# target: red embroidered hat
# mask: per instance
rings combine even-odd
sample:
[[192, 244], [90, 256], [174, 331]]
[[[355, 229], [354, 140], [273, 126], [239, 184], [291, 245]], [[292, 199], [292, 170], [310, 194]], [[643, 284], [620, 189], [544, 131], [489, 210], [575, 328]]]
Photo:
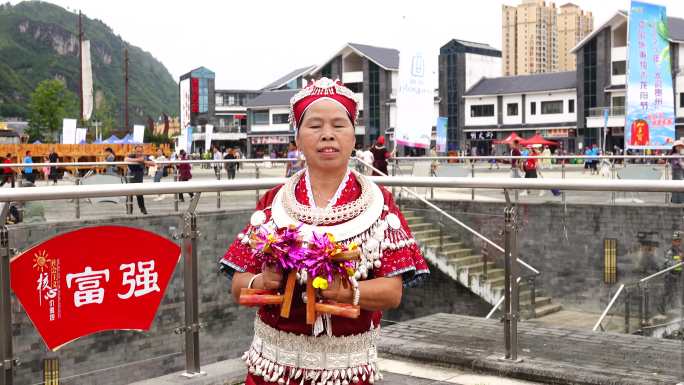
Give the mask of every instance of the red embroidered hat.
[[325, 77], [319, 79], [310, 83], [291, 98], [290, 103], [290, 113], [289, 120], [293, 127], [297, 130], [303, 116], [307, 109], [315, 102], [324, 99], [331, 100], [337, 103], [345, 109], [353, 125], [356, 124], [358, 113], [358, 101], [355, 94], [338, 80], [334, 81]]

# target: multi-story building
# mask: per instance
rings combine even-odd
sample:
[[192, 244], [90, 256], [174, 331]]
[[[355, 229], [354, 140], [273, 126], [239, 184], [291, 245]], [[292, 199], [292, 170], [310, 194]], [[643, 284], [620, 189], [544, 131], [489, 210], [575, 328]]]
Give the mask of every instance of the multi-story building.
[[244, 105], [247, 112], [247, 157], [259, 157], [270, 154], [274, 151], [280, 156], [286, 149], [288, 143], [294, 139], [294, 130], [289, 124], [289, 103], [291, 98], [306, 82], [308, 74], [315, 66], [308, 66], [292, 71], [264, 87], [257, 96], [247, 101]]
[[465, 101], [463, 97], [466, 91], [483, 77], [501, 77], [501, 51], [486, 44], [453, 39], [440, 48], [439, 61], [439, 116], [447, 117], [447, 151], [456, 150], [465, 146], [466, 138], [462, 131], [465, 124]]
[[[606, 125], [606, 149], [612, 149], [614, 145], [624, 149], [624, 140], [627, 52], [627, 28], [628, 14], [620, 10], [610, 19], [587, 36], [572, 50], [577, 59], [577, 69], [576, 74], [578, 106], [578, 140], [586, 144], [598, 143], [605, 123]], [[671, 64], [675, 99], [676, 137], [684, 137], [684, 65], [681, 59], [684, 55], [684, 19], [669, 17]], [[608, 109], [608, 119], [606, 124], [604, 114]]]
[[572, 71], [576, 69], [576, 63], [575, 56], [571, 51], [583, 38], [592, 32], [593, 24], [593, 15], [589, 12], [585, 12], [578, 6], [572, 3], [568, 3], [560, 6], [560, 12], [557, 17], [557, 29], [558, 71]]
[[310, 71], [309, 76], [313, 78], [327, 77], [333, 79], [339, 79], [358, 96], [361, 102], [359, 109], [359, 119], [356, 128], [357, 144], [367, 147], [380, 135], [385, 135], [393, 125], [390, 121], [390, 110], [396, 93], [392, 85], [397, 84], [399, 63], [399, 51], [395, 49], [385, 48], [353, 43], [347, 43], [331, 57]]
[[562, 6], [559, 14], [554, 2], [547, 3], [543, 0], [525, 0], [518, 6], [502, 5], [502, 36], [503, 52], [502, 67], [504, 76], [574, 70], [573, 57], [568, 54], [569, 50], [587, 34], [591, 31], [593, 24], [591, 13], [585, 13], [577, 6], [569, 3]]
[[577, 120], [576, 95], [576, 72], [557, 72], [553, 73], [481, 79], [464, 94], [466, 113], [464, 131], [470, 145], [478, 148], [478, 154], [489, 154], [494, 140], [506, 138], [513, 131], [524, 137], [529, 137], [538, 131], [545, 137], [558, 141], [565, 150], [574, 152]]

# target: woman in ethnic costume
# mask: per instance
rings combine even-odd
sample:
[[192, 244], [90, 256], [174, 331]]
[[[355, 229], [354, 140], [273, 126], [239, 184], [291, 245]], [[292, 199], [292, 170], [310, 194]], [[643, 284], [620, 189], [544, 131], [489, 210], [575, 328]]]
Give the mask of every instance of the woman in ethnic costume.
[[361, 255], [349, 277], [351, 285], [342, 283], [343, 278], [337, 277], [319, 294], [323, 299], [361, 306], [360, 316], [356, 319], [319, 315], [313, 326], [306, 323], [305, 285], [305, 271], [298, 275], [300, 284], [296, 286], [289, 318], [280, 317], [280, 307], [271, 305], [260, 307], [255, 322], [255, 336], [249, 351], [243, 356], [248, 366], [246, 385], [327, 384], [339, 385], [358, 384], [372, 384], [382, 378], [377, 366], [376, 346], [382, 311], [400, 306], [403, 286], [411, 286], [429, 273], [426, 263], [389, 191], [377, 185], [361, 174], [348, 168], [348, 162], [355, 145], [355, 125], [359, 103], [352, 92], [338, 81], [322, 78], [307, 86], [292, 98], [290, 120], [297, 131], [296, 140], [307, 161], [305, 168], [288, 179], [286, 183], [267, 192], [259, 202], [249, 224], [232, 244], [220, 262], [221, 269], [232, 278], [232, 293], [237, 302], [242, 288], [274, 290], [283, 291], [285, 274], [274, 267], [256, 262], [249, 240], [253, 231], [264, 225], [272, 229], [301, 224], [300, 232], [331, 233], [336, 243], [359, 246]]

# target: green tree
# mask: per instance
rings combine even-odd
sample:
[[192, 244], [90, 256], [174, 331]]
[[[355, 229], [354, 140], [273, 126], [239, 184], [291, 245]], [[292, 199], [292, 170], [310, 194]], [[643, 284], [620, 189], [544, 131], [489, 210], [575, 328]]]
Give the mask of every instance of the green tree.
[[29, 105], [29, 128], [27, 131], [31, 141], [38, 140], [49, 142], [53, 142], [57, 140], [59, 136], [59, 132], [64, 118], [72, 117], [74, 118], [79, 115], [78, 108], [78, 101], [75, 94], [66, 89], [63, 83], [57, 80], [50, 80], [41, 81], [31, 95]]
[[[94, 128], [93, 122], [99, 121], [99, 127], [102, 138], [104, 139], [108, 138], [115, 129], [116, 120], [109, 97], [103, 97], [99, 104], [95, 110], [90, 120], [90, 126]], [[93, 128], [93, 135], [95, 131]]]

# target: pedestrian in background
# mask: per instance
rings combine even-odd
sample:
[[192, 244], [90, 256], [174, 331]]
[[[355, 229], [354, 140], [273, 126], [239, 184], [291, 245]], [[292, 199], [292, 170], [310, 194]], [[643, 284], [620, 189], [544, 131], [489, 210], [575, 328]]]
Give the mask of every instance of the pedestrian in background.
[[[53, 181], [53, 185], [56, 185], [59, 177], [59, 171], [58, 173], [59, 168], [56, 166], [51, 166], [49, 169], [49, 179]], [[49, 163], [58, 163], [59, 161], [59, 156], [56, 151], [54, 147], [52, 147], [48, 156], [48, 159]]]
[[[186, 162], [183, 163], [179, 164], [178, 163], [177, 167], [179, 175], [178, 178], [179, 181], [188, 181], [192, 178], [191, 169], [191, 164]], [[187, 154], [184, 150], [180, 150], [179, 160], [183, 161], [187, 161], [189, 159]], [[183, 193], [178, 194], [180, 202], [184, 202]], [[192, 198], [195, 195], [191, 192], [187, 194]]]
[[[155, 164], [147, 160], [143, 152], [143, 145], [136, 145], [134, 148], [134, 153], [130, 154], [125, 157], [125, 162], [134, 163], [128, 165], [129, 175], [128, 183], [143, 183], [143, 179], [146, 166], [152, 166]], [[145, 206], [144, 195], [136, 195], [137, 202], [140, 212], [145, 215], [148, 213]], [[133, 198], [127, 197], [127, 200]]]
[[[116, 158], [115, 154], [112, 148], [108, 147], [105, 150], [105, 161], [108, 162], [114, 162]], [[106, 165], [105, 173], [113, 175], [117, 175], [116, 169], [114, 165], [108, 165], [107, 167]]]
[[372, 153], [373, 159], [373, 167], [380, 171], [373, 170], [372, 175], [375, 176], [381, 176], [388, 175], [388, 159], [391, 155], [385, 147], [385, 136], [379, 136], [376, 141], [375, 145], [371, 148], [370, 152]]
[[[164, 154], [162, 149], [158, 147], [156, 156], [154, 160], [156, 168], [155, 172], [153, 176], [153, 182], [156, 183], [161, 182], [161, 180], [165, 175], [165, 171], [167, 170], [166, 165], [161, 163], [167, 160], [166, 156]], [[159, 194], [153, 201], [159, 201], [165, 198], [164, 194]]]
[[[35, 174], [32, 167], [24, 167], [22, 171], [23, 179], [35, 185]], [[26, 151], [25, 156], [23, 159], [23, 163], [27, 164], [31, 164], [34, 162], [33, 161], [30, 149]]]
[[[15, 181], [14, 170], [10, 167], [3, 167], [2, 172], [3, 175], [2, 180], [0, 183], [0, 187], [3, 187], [5, 183], [9, 180], [11, 183], [11, 187], [14, 188], [15, 186]], [[12, 157], [11, 153], [7, 153], [5, 157], [2, 161], [2, 163], [7, 164], [11, 164], [12, 162]]]
[[[235, 179], [236, 173], [236, 166], [237, 166], [236, 162], [226, 162], [225, 165], [227, 176], [229, 180]], [[235, 150], [236, 149], [231, 148], [230, 147], [224, 157], [224, 160], [228, 160], [231, 161], [236, 159]]]
[[[672, 180], [684, 180], [684, 159], [680, 158], [670, 158], [669, 161], [671, 169]], [[668, 153], [671, 155], [684, 155], [684, 141], [680, 140], [676, 140], [673, 144], [672, 150]], [[671, 196], [671, 203], [680, 204], [684, 203], [684, 192], [673, 192]]]

